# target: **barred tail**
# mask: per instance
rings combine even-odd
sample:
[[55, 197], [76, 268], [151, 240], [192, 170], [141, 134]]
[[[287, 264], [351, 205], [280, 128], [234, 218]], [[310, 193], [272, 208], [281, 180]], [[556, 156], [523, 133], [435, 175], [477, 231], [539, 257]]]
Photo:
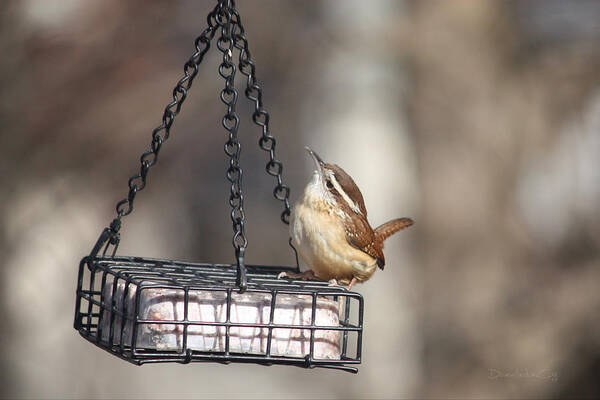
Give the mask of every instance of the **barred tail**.
[[379, 226], [374, 230], [377, 240], [383, 241], [393, 234], [414, 224], [413, 220], [409, 218], [398, 218], [385, 223]]

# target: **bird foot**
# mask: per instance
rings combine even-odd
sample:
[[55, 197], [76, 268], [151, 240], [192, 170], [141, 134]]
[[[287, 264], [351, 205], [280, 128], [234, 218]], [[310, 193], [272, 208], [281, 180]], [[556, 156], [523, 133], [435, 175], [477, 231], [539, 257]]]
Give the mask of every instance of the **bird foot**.
[[[341, 284], [340, 286], [336, 279], [332, 279], [330, 280], [329, 281], [329, 285], [327, 286], [333, 287], [342, 286]], [[357, 282], [356, 278], [352, 278], [347, 288], [349, 290], [351, 290], [352, 286]]]
[[[277, 279], [287, 278], [291, 279], [312, 280], [322, 281], [312, 270], [308, 270], [301, 273], [296, 273], [292, 272], [284, 271], [278, 274]], [[328, 281], [329, 282], [328, 286], [332, 287], [336, 287], [341, 286], [335, 278]], [[349, 290], [351, 290], [352, 286], [357, 282], [357, 278], [352, 278], [347, 288]]]
[[319, 280], [319, 279], [314, 273], [311, 269], [302, 273], [287, 272], [285, 271], [278, 274], [277, 279], [288, 278], [292, 279], [296, 279], [300, 278], [302, 280]]

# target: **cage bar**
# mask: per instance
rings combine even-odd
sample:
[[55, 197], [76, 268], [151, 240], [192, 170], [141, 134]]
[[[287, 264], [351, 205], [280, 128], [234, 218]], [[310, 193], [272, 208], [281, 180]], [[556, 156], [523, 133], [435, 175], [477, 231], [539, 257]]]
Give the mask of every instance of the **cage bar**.
[[242, 293], [236, 283], [238, 265], [183, 262], [135, 257], [89, 257], [82, 258], [79, 269], [74, 327], [83, 337], [97, 346], [133, 364], [172, 362], [186, 363], [197, 362], [284, 364], [308, 368], [318, 367], [339, 369], [357, 373], [357, 368], [351, 365], [360, 364], [363, 322], [363, 297], [342, 287], [330, 287], [327, 282], [278, 280], [277, 273], [295, 268], [247, 265], [248, 288]]

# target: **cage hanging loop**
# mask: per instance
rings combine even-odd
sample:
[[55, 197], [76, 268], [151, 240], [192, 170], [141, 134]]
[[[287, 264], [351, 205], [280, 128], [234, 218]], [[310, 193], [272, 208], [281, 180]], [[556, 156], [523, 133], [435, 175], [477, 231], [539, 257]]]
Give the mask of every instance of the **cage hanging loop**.
[[244, 263], [245, 248], [240, 248], [236, 250], [237, 269], [237, 273], [236, 284], [239, 287], [240, 293], [244, 293], [247, 289], [248, 285], [247, 278], [246, 267]]
[[102, 232], [95, 245], [90, 253], [90, 258], [96, 257], [102, 247], [104, 246], [103, 256], [105, 255], [108, 249], [111, 245], [114, 246], [112, 254], [114, 256], [120, 242], [120, 233], [119, 233], [121, 226], [121, 215], [120, 215], [112, 221], [109, 227], [106, 227]]

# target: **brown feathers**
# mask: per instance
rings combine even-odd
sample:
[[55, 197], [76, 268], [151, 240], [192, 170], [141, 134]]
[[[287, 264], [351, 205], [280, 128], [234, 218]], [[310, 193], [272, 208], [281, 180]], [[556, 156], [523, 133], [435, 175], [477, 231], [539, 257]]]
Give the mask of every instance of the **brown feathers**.
[[396, 232], [414, 224], [410, 218], [401, 218], [390, 221], [373, 230], [368, 221], [364, 199], [360, 190], [352, 178], [338, 165], [325, 163], [312, 149], [306, 148], [315, 163], [315, 172], [304, 193], [292, 211], [290, 221], [290, 233], [300, 256], [320, 279], [332, 280], [343, 283], [347, 282], [349, 290], [354, 283], [367, 281], [378, 267], [384, 269], [385, 259], [383, 251], [384, 240]]
[[352, 218], [346, 220], [346, 234], [348, 242], [353, 246], [370, 255], [376, 259], [378, 267], [383, 270], [385, 265], [385, 259], [383, 251], [384, 243], [385, 239], [397, 232], [414, 224], [413, 220], [409, 218], [401, 218], [392, 220], [381, 225], [374, 230], [371, 229], [366, 218], [360, 215], [355, 214]]
[[367, 220], [363, 215], [353, 213], [352, 218], [345, 218], [346, 237], [349, 243], [356, 248], [368, 254], [377, 260], [377, 264], [381, 269], [385, 264], [385, 258], [383, 252], [383, 244], [381, 240], [378, 240], [375, 233], [370, 226]]
[[383, 241], [393, 234], [414, 224], [413, 220], [409, 218], [398, 218], [385, 223], [381, 225], [375, 229], [375, 235], [379, 240]]
[[[383, 251], [383, 243], [385, 239], [400, 230], [410, 226], [414, 223], [410, 218], [403, 218], [395, 219], [384, 224], [373, 230], [370, 225], [367, 219], [367, 213], [362, 194], [352, 178], [341, 168], [337, 165], [325, 164], [325, 168], [327, 168], [334, 172], [334, 176], [344, 194], [333, 188], [330, 190], [337, 200], [337, 205], [343, 212], [346, 217], [343, 219], [346, 232], [346, 238], [349, 244], [376, 259], [378, 267], [383, 270], [385, 265], [385, 259]], [[351, 204], [353, 201], [361, 212], [355, 212], [352, 208]], [[350, 200], [350, 203], [343, 199], [345, 193]]]
[[337, 165], [333, 164], [325, 164], [326, 168], [329, 168], [333, 172], [336, 179], [339, 183], [343, 191], [349, 196], [351, 200], [355, 202], [362, 214], [366, 217], [367, 213], [364, 201], [362, 194], [360, 190], [352, 178], [342, 168]]

